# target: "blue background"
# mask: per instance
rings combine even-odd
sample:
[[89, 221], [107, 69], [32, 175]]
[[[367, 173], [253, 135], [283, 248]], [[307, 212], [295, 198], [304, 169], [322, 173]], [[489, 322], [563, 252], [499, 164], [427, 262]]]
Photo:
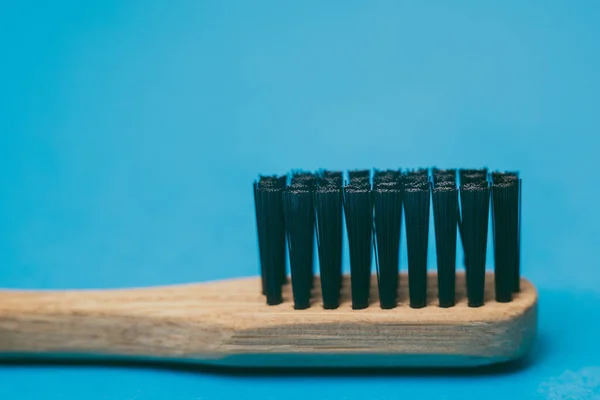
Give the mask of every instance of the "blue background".
[[0, 399], [204, 399], [219, 398], [304, 399], [489, 398], [600, 398], [600, 326], [596, 315], [600, 304], [598, 247], [600, 238], [598, 152], [600, 125], [600, 3], [592, 1], [257, 1], [63, 1], [1, 2], [0, 11], [0, 286], [15, 288], [104, 288], [179, 283], [256, 274], [258, 265], [250, 183], [258, 173], [282, 173], [292, 168], [480, 167], [520, 170], [524, 179], [523, 216], [523, 272], [540, 288], [540, 335], [529, 360], [518, 368], [475, 374], [325, 374], [232, 376], [197, 370], [174, 370], [124, 366], [0, 365]]

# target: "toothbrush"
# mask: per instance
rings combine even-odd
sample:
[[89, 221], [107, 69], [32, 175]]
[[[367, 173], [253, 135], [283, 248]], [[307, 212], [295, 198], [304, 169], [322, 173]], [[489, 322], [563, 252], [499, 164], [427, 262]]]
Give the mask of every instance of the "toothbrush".
[[[0, 358], [91, 358], [181, 362], [240, 367], [302, 367], [325, 366], [350, 367], [466, 367], [505, 362], [523, 357], [534, 343], [537, 326], [537, 293], [535, 287], [520, 275], [521, 179], [517, 173], [490, 173], [484, 170], [440, 170], [435, 168], [406, 171], [351, 170], [345, 183], [341, 171], [293, 172], [287, 177], [260, 177], [253, 185], [261, 270], [260, 276], [184, 285], [108, 290], [52, 291], [0, 290]], [[438, 271], [426, 270], [430, 213], [433, 218]], [[406, 229], [408, 272], [400, 271], [400, 248], [403, 218]], [[493, 232], [494, 272], [485, 270], [488, 229]], [[342, 274], [342, 235], [348, 235], [350, 275]], [[456, 252], [461, 241], [466, 271], [456, 269]], [[315, 272], [313, 258], [316, 252], [320, 273]], [[493, 226], [487, 227], [491, 208]]]

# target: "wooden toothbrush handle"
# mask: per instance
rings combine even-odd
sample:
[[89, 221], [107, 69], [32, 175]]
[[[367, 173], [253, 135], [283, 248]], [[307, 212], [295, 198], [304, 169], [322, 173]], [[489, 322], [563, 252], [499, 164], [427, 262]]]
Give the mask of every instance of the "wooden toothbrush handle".
[[202, 284], [159, 288], [98, 291], [0, 291], [0, 356], [40, 355], [149, 357], [154, 358], [173, 358], [192, 357], [196, 359], [209, 359], [216, 356], [224, 333], [215, 321], [214, 314], [199, 295], [203, 292]]
[[407, 275], [401, 274], [398, 308], [383, 311], [377, 303], [377, 280], [372, 276], [372, 304], [365, 310], [352, 310], [350, 296], [350, 277], [344, 276], [340, 308], [326, 311], [321, 305], [318, 277], [315, 283], [312, 306], [305, 310], [294, 310], [290, 285], [283, 286], [284, 303], [267, 307], [260, 291], [260, 277], [254, 277], [176, 286], [125, 290], [40, 292], [26, 291], [0, 291], [0, 357], [30, 355], [111, 357], [180, 361], [241, 367], [272, 366], [280, 367], [299, 366], [399, 366], [408, 367], [417, 366], [438, 367], [483, 365], [521, 358], [531, 347], [537, 331], [537, 291], [529, 281], [521, 279], [521, 290], [510, 303], [497, 303], [493, 296], [494, 281], [492, 273], [486, 276], [486, 305], [475, 308], [468, 307], [465, 292], [465, 275], [457, 272], [455, 307], [443, 308], [437, 306], [437, 275], [428, 275], [429, 298], [427, 307], [416, 309], [408, 307]]

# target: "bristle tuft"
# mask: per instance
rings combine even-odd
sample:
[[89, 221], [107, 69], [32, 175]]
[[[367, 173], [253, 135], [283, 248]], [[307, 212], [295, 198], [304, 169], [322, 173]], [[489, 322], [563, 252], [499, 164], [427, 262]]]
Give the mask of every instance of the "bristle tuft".
[[370, 170], [353, 170], [348, 173], [350, 185], [356, 188], [369, 189], [371, 185], [370, 178]]
[[283, 193], [285, 224], [292, 281], [292, 289], [295, 309], [307, 309], [310, 305], [310, 292], [312, 287], [313, 273], [314, 214], [313, 197], [310, 182], [310, 176], [299, 180], [292, 179], [292, 183]]
[[520, 290], [520, 215], [520, 190], [521, 182], [516, 173], [496, 173], [492, 174], [493, 180], [492, 193], [493, 227], [496, 298], [497, 302], [508, 302], [512, 300], [512, 293]]
[[267, 304], [272, 305], [280, 304], [282, 300], [282, 293], [281, 286], [286, 280], [285, 227], [282, 192], [286, 185], [287, 177], [261, 177], [254, 185], [255, 206], [259, 246], [263, 292], [266, 296]]
[[359, 170], [352, 170], [348, 172], [349, 177], [351, 183], [356, 180], [369, 179], [371, 174], [369, 169], [361, 169]]
[[339, 171], [320, 170], [317, 176], [317, 184], [322, 187], [328, 186], [337, 187], [341, 189], [343, 182], [343, 172]]
[[323, 303], [324, 309], [336, 309], [339, 305], [339, 297], [342, 273], [342, 236], [343, 208], [341, 182], [341, 172], [338, 180], [338, 175], [327, 175], [321, 174], [314, 198], [316, 217], [316, 231]]
[[488, 181], [484, 180], [461, 184], [460, 191], [460, 205], [461, 213], [460, 228], [461, 238], [465, 255], [465, 260], [467, 280], [467, 287], [468, 305], [471, 307], [478, 307], [484, 305], [485, 271], [489, 210], [489, 186]]
[[434, 186], [432, 197], [433, 201], [434, 221], [436, 244], [438, 279], [439, 307], [451, 307], [455, 305], [456, 254], [458, 214], [459, 212], [458, 203], [458, 192], [456, 184], [456, 176], [455, 171], [451, 173], [445, 171], [443, 172], [433, 170]]
[[309, 172], [301, 171], [293, 171], [291, 179], [291, 185], [300, 184], [304, 185], [310, 190], [314, 190], [317, 181], [317, 177], [313, 173]]
[[470, 183], [476, 183], [478, 184], [487, 182], [488, 176], [488, 171], [486, 167], [481, 169], [460, 169], [459, 171], [460, 185], [466, 185]]
[[402, 217], [402, 198], [403, 188], [401, 176], [398, 171], [376, 171], [374, 178], [374, 185], [372, 198], [374, 209], [375, 243], [380, 303], [381, 309], [390, 309], [396, 307], [399, 281], [399, 252]]
[[452, 184], [456, 185], [456, 169], [448, 169], [446, 170], [434, 168], [432, 171], [432, 180], [435, 185], [442, 184], [448, 182], [452, 183]]
[[371, 269], [372, 246], [373, 213], [372, 209], [370, 187], [364, 180], [364, 176], [360, 178], [355, 177], [355, 181], [344, 187], [344, 204], [350, 256], [352, 305], [352, 309], [362, 309], [368, 307], [369, 300]]
[[410, 170], [405, 173], [403, 177], [405, 181], [406, 186], [413, 186], [417, 184], [421, 184], [425, 183], [429, 181], [429, 173], [428, 169], [420, 168], [422, 169]]
[[409, 278], [409, 292], [410, 306], [413, 308], [420, 308], [426, 306], [427, 298], [427, 260], [429, 225], [430, 201], [430, 185], [425, 174], [407, 174], [403, 199], [406, 223], [407, 243]]
[[376, 169], [373, 176], [373, 181], [374, 187], [382, 183], [390, 182], [395, 184], [396, 182], [401, 183], [403, 180], [403, 176], [399, 170], [387, 170], [381, 171]]

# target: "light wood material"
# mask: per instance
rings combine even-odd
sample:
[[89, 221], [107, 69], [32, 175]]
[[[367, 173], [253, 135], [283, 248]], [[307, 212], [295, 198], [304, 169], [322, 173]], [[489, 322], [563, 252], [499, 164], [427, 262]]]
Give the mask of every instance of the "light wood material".
[[312, 308], [294, 311], [290, 285], [285, 285], [283, 305], [267, 306], [260, 292], [259, 278], [246, 278], [177, 286], [99, 291], [0, 291], [0, 354], [4, 357], [28, 355], [111, 357], [115, 356], [197, 362], [234, 366], [459, 366], [495, 363], [520, 357], [528, 350], [535, 336], [537, 294], [535, 288], [523, 278], [520, 291], [511, 303], [496, 303], [493, 299], [493, 274], [486, 276], [486, 305], [479, 308], [470, 308], [466, 305], [464, 276], [457, 275], [457, 306], [444, 309], [437, 306], [437, 282], [434, 274], [429, 277], [429, 306], [412, 310], [407, 304], [407, 275], [401, 275], [400, 304], [393, 310], [381, 310], [378, 303], [376, 277], [372, 279], [372, 305], [364, 310], [352, 310], [350, 305], [349, 278], [345, 277], [341, 307], [336, 310], [324, 310], [321, 306], [318, 280], [315, 286]]

